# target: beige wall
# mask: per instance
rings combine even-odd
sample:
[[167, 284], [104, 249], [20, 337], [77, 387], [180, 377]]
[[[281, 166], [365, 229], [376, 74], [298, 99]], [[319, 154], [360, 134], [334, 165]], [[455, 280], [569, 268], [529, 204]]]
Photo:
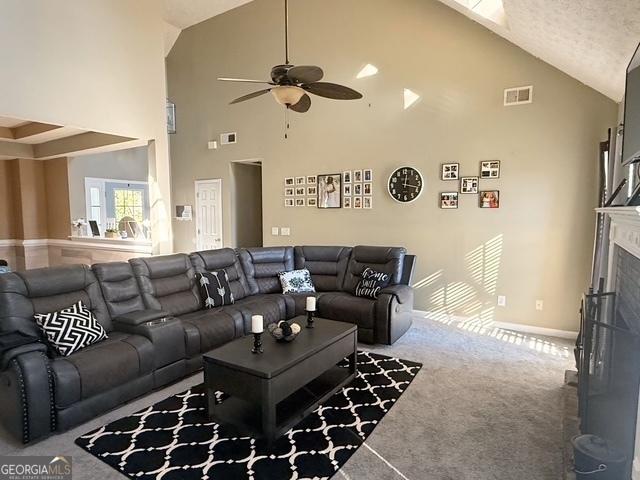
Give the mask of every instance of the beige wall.
[[0, 116], [40, 121], [154, 141], [153, 157], [149, 158], [154, 175], [151, 180], [153, 238], [156, 251], [170, 251], [172, 247], [170, 216], [170, 176], [165, 114], [166, 91], [162, 10], [163, 4], [155, 0], [71, 0], [60, 2], [45, 2], [38, 0], [22, 0], [15, 2], [3, 2], [0, 18], [0, 44], [13, 46], [4, 49], [1, 56], [2, 72], [0, 76]]
[[[592, 248], [598, 144], [617, 120], [615, 103], [529, 54], [434, 0], [312, 0], [291, 3], [292, 59], [299, 64], [318, 64], [324, 68], [327, 80], [351, 85], [365, 93], [364, 101], [336, 102], [315, 97], [309, 114], [291, 116], [289, 139], [284, 141], [284, 111], [268, 96], [230, 107], [229, 100], [262, 87], [216, 83], [217, 75], [267, 79], [270, 67], [283, 61], [281, 0], [258, 0], [188, 29], [182, 33], [167, 60], [169, 94], [179, 111], [178, 132], [171, 140], [173, 192], [176, 203], [194, 203], [193, 180], [207, 178], [223, 178], [225, 243], [231, 244], [230, 160], [263, 158], [264, 244], [366, 244], [403, 245], [419, 256], [415, 280], [417, 309], [568, 330], [577, 330], [580, 294], [587, 286]], [[336, 172], [364, 168], [374, 168], [374, 209], [369, 211], [287, 208], [283, 207], [283, 178], [289, 176]], [[462, 196], [459, 210], [445, 211], [438, 209], [438, 193], [457, 188], [455, 184], [438, 180], [441, 162], [460, 162], [463, 175], [477, 175], [480, 160], [501, 159], [501, 179], [482, 182], [481, 187], [501, 190], [502, 208], [495, 210], [478, 209], [476, 196]], [[386, 177], [397, 167], [406, 164], [418, 167], [426, 178], [426, 192], [412, 205], [398, 205], [385, 192]], [[534, 84], [534, 104], [508, 108], [502, 106], [503, 88]], [[174, 223], [177, 250], [193, 250], [194, 222]], [[205, 143], [225, 131], [238, 131], [239, 144], [209, 151]], [[423, 98], [409, 110], [403, 110], [402, 94], [405, 87], [417, 92]], [[381, 69], [378, 75], [357, 81], [356, 74], [368, 62]], [[291, 226], [291, 237], [271, 237], [271, 226]], [[496, 295], [507, 295], [507, 307], [496, 308]], [[544, 300], [544, 311], [535, 311], [536, 299]]]
[[14, 177], [15, 161], [11, 160], [0, 160], [0, 240], [14, 239], [16, 234], [16, 207], [14, 201]]
[[68, 171], [68, 162], [67, 158], [51, 159], [44, 162], [45, 177], [46, 183], [46, 206], [47, 212], [48, 238], [53, 239], [67, 239], [71, 230], [71, 224], [69, 196]]

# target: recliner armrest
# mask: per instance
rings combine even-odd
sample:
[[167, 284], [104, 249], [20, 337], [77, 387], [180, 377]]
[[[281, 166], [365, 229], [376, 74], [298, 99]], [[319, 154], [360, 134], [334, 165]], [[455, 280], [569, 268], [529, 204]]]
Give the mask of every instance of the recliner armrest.
[[47, 346], [43, 343], [36, 341], [36, 342], [25, 344], [6, 350], [1, 353], [0, 360], [0, 370], [5, 370], [13, 359], [21, 355], [32, 352], [42, 352], [46, 355], [47, 350]]
[[137, 326], [152, 321], [161, 319], [169, 316], [169, 314], [161, 310], [141, 310], [128, 313], [115, 318], [113, 322], [129, 326]]
[[395, 296], [399, 304], [409, 303], [413, 302], [414, 295], [413, 288], [409, 286], [405, 285], [394, 285], [383, 288], [379, 293], [379, 296], [385, 294]]

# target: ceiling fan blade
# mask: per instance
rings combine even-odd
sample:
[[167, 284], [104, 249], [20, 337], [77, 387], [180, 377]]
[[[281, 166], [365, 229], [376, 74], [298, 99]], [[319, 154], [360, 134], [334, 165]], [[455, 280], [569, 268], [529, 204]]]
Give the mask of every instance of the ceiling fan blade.
[[322, 97], [339, 100], [353, 100], [360, 99], [364, 96], [362, 94], [348, 87], [337, 84], [325, 82], [317, 82], [314, 83], [302, 85], [303, 89], [309, 92]]
[[308, 94], [304, 94], [298, 102], [295, 105], [288, 107], [292, 110], [298, 113], [304, 113], [308, 111], [311, 105], [311, 99]]
[[302, 84], [306, 84], [320, 81], [323, 78], [324, 74], [323, 70], [319, 67], [315, 66], [296, 66], [288, 70], [287, 76], [293, 83]]
[[236, 99], [229, 103], [231, 104], [236, 104], [262, 95], [268, 93], [272, 89], [265, 89], [263, 90], [257, 91], [243, 96]]
[[274, 85], [274, 83], [267, 81], [258, 80], [244, 79], [236, 78], [220, 77], [216, 80], [221, 81], [233, 82], [252, 83], [258, 83], [265, 84]]

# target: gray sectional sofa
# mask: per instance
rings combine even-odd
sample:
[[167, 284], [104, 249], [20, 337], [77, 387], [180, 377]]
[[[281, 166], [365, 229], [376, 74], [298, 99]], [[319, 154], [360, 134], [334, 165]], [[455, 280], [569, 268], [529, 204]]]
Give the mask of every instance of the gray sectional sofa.
[[[416, 258], [400, 248], [362, 246], [352, 247], [300, 246], [218, 250], [134, 259], [128, 262], [54, 267], [0, 275], [0, 337], [29, 339], [14, 347], [8, 340], [0, 353], [0, 403], [2, 423], [11, 435], [25, 443], [68, 429], [136, 397], [177, 380], [201, 368], [203, 353], [250, 332], [251, 315], [262, 314], [266, 324], [292, 318], [304, 313], [306, 296], [316, 295], [318, 316], [357, 324], [361, 342], [392, 344], [410, 328], [414, 292], [409, 286]], [[34, 320], [34, 314], [54, 312], [80, 301], [88, 306], [109, 337], [68, 356], [59, 356], [46, 342]], [[226, 270], [235, 301], [232, 305], [203, 310], [197, 280], [197, 272]], [[354, 296], [354, 288], [366, 266], [391, 275], [391, 283], [375, 300]], [[317, 293], [283, 294], [277, 273], [303, 268], [310, 271]]]

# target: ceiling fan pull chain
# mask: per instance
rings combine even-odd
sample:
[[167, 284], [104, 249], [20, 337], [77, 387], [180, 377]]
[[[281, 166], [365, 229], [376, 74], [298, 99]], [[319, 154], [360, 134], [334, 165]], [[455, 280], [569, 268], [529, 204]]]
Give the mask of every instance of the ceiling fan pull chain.
[[288, 131], [290, 127], [289, 120], [289, 109], [288, 105], [285, 109], [285, 133], [284, 138], [287, 139], [288, 139]]

